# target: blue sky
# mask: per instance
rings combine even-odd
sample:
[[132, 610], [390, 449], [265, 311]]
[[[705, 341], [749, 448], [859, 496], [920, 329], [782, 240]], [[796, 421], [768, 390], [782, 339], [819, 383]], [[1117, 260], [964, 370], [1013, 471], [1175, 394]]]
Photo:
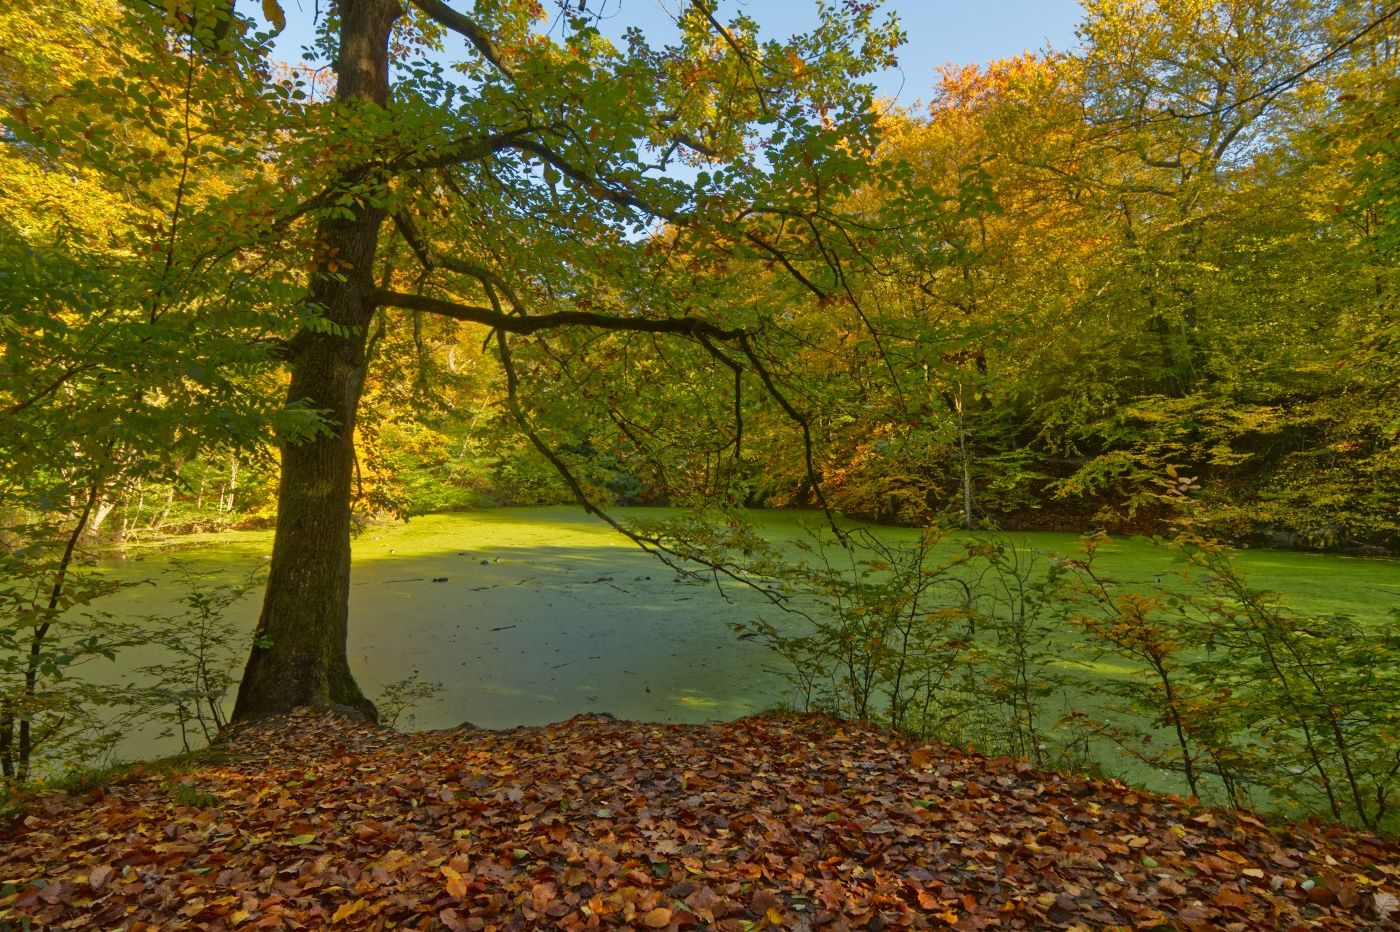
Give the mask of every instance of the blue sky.
[[[1077, 0], [886, 0], [881, 9], [897, 14], [908, 38], [899, 53], [900, 69], [877, 76], [877, 94], [894, 98], [906, 106], [927, 98], [934, 82], [933, 69], [944, 64], [979, 63], [1044, 47], [1047, 42], [1062, 50], [1075, 46], [1074, 28], [1082, 11]], [[588, 0], [588, 9], [602, 12], [604, 31], [619, 34], [629, 25], [636, 25], [662, 42], [673, 34], [674, 11], [687, 0]], [[763, 26], [764, 33], [781, 36], [806, 30], [816, 23], [814, 0], [720, 0], [721, 19], [741, 10]]]
[[[876, 76], [877, 93], [909, 106], [928, 97], [934, 82], [933, 70], [940, 65], [978, 63], [1044, 47], [1048, 43], [1064, 50], [1075, 46], [1074, 27], [1081, 11], [1077, 0], [886, 0], [882, 8], [897, 14], [909, 39], [899, 53], [900, 68]], [[665, 42], [674, 35], [674, 11], [687, 0], [587, 0], [588, 10], [601, 14], [603, 32], [619, 37], [628, 26], [637, 25], [655, 42]], [[783, 36], [809, 28], [815, 21], [814, 0], [719, 0], [719, 12], [724, 20], [741, 10], [758, 22], [766, 34]], [[283, 0], [289, 25], [279, 44], [287, 58], [298, 58], [297, 50], [309, 34], [315, 0]], [[447, 0], [465, 12], [472, 8], [471, 0]]]

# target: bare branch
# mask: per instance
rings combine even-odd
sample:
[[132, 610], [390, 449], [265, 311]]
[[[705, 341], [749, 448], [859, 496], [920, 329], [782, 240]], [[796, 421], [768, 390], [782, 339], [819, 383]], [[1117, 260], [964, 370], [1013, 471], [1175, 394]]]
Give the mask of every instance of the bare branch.
[[591, 196], [616, 205], [635, 209], [678, 225], [689, 224], [690, 218], [647, 201], [630, 189], [602, 180], [575, 166], [549, 146], [534, 139], [515, 137], [508, 143], [507, 147], [535, 155], [581, 186]]
[[[507, 406], [518, 425], [539, 453], [545, 457], [564, 480], [586, 512], [594, 515], [648, 553], [656, 557], [680, 575], [693, 576], [698, 574], [682, 564], [686, 562], [698, 563], [706, 567], [714, 577], [718, 586], [720, 575], [747, 587], [783, 610], [805, 615], [801, 610], [787, 606], [783, 594], [771, 591], [746, 575], [740, 568], [724, 561], [712, 560], [694, 552], [682, 553], [658, 536], [643, 534], [622, 524], [591, 499], [582, 483], [559, 454], [538, 431], [521, 404], [519, 398], [519, 381], [506, 333], [498, 329], [496, 336], [499, 357], [507, 378]], [[494, 293], [487, 291], [498, 314], [499, 304]]]
[[513, 77], [512, 72], [503, 62], [491, 39], [477, 23], [468, 17], [454, 10], [441, 0], [408, 0], [412, 4], [436, 22], [466, 38], [471, 45], [498, 71], [506, 77]]
[[799, 425], [803, 438], [806, 474], [830, 527], [840, 540], [846, 540], [846, 532], [839, 527], [832, 509], [823, 492], [821, 475], [816, 466], [813, 452], [814, 446], [808, 417], [797, 410], [779, 389], [771, 373], [752, 347], [749, 337], [746, 333], [739, 339], [739, 346], [759, 376], [766, 390], [793, 422]]
[[16, 402], [0, 412], [0, 418], [9, 417], [22, 412], [44, 400], [59, 390], [72, 378], [86, 371], [98, 368], [101, 363], [95, 362], [86, 362], [68, 367], [35, 394], [22, 401]]
[[469, 138], [453, 140], [443, 149], [425, 154], [413, 153], [406, 154], [386, 164], [386, 168], [395, 169], [402, 167], [418, 170], [447, 167], [480, 160], [492, 155], [518, 147], [518, 143], [526, 138], [524, 134], [535, 131], [529, 126], [491, 134], [480, 138]]
[[710, 354], [714, 358], [722, 363], [732, 371], [734, 378], [734, 388], [733, 415], [735, 423], [735, 434], [733, 442], [735, 461], [742, 459], [742, 444], [744, 429], [744, 423], [742, 409], [742, 378], [744, 370], [740, 363], [733, 359], [706, 337], [702, 336], [698, 340]]

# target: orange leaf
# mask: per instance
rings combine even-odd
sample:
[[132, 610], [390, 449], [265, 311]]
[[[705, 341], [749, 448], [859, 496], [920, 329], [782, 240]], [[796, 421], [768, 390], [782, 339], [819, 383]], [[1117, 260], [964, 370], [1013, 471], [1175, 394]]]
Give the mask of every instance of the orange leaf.
[[655, 908], [648, 912], [643, 918], [643, 924], [648, 927], [653, 928], [663, 928], [670, 925], [672, 916], [671, 910], [666, 908]]
[[531, 898], [536, 909], [544, 910], [556, 897], [557, 889], [554, 883], [543, 882], [533, 885], [531, 892]]
[[1250, 905], [1250, 898], [1223, 886], [1215, 895], [1213, 902], [1222, 907], [1232, 909], [1247, 909]]

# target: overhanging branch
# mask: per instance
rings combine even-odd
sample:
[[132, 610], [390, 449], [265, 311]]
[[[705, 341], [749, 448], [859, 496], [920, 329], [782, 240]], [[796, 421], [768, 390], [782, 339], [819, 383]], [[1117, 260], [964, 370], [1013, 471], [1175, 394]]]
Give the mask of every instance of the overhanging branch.
[[662, 333], [731, 342], [743, 339], [748, 332], [741, 328], [724, 328], [699, 318], [688, 317], [670, 318], [629, 317], [582, 311], [564, 311], [531, 316], [508, 315], [498, 309], [464, 304], [430, 296], [414, 295], [380, 289], [375, 292], [375, 301], [380, 305], [432, 313], [458, 320], [483, 324], [505, 332], [524, 335], [571, 326], [577, 326], [624, 332]]

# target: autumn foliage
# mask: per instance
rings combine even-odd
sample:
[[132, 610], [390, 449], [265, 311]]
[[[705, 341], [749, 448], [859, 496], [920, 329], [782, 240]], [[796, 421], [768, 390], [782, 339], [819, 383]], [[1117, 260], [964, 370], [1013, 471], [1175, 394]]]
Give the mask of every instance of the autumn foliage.
[[1338, 828], [1293, 824], [1271, 829], [1248, 814], [1211, 811], [1118, 784], [1042, 771], [1008, 758], [987, 759], [939, 745], [912, 745], [877, 730], [816, 717], [760, 717], [701, 727], [632, 723], [592, 715], [541, 728], [401, 734], [305, 711], [233, 734], [224, 761], [186, 775], [179, 784], [153, 775], [85, 797], [44, 799], [0, 832], [0, 923], [75, 928], [373, 928], [519, 929], [1008, 928], [1365, 929], [1394, 924], [1400, 892], [1400, 845]]

